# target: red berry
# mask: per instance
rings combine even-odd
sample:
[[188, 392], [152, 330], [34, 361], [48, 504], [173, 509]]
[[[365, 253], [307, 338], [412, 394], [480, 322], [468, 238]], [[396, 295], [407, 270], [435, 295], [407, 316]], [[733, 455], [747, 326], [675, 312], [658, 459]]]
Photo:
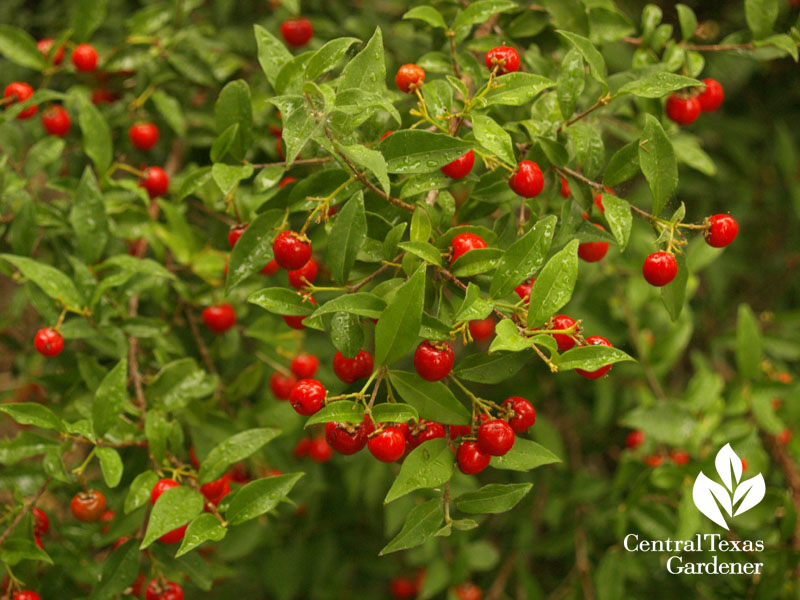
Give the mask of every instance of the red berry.
[[626, 438], [625, 444], [627, 448], [633, 450], [637, 448], [644, 442], [645, 438], [645, 434], [640, 430], [635, 430], [630, 432]]
[[[595, 380], [601, 377], [607, 373], [611, 369], [612, 365], [606, 365], [594, 371], [588, 371], [580, 369], [575, 369], [578, 374], [587, 379]], [[591, 336], [585, 339], [587, 345], [600, 345], [610, 347], [614, 346], [606, 339], [600, 336]]]
[[47, 108], [43, 113], [41, 117], [42, 122], [45, 129], [49, 134], [63, 137], [67, 135], [71, 127], [71, 119], [67, 111], [61, 105], [54, 105]]
[[368, 439], [368, 435], [372, 432], [373, 428], [371, 421], [365, 416], [364, 421], [357, 425], [348, 423], [332, 422], [325, 423], [325, 437], [331, 447], [341, 454], [346, 455], [351, 455], [361, 450], [366, 446]]
[[182, 587], [178, 583], [171, 581], [167, 581], [162, 584], [158, 579], [153, 579], [148, 584], [145, 591], [145, 600], [183, 600], [184, 594]]
[[236, 227], [231, 228], [229, 232], [227, 237], [228, 243], [230, 248], [233, 249], [235, 245], [246, 229], [248, 225], [244, 224]]
[[70, 508], [72, 513], [75, 518], [84, 523], [95, 522], [101, 517], [106, 508], [106, 498], [102, 492], [95, 490], [89, 490], [78, 493], [71, 500]]
[[200, 490], [206, 500], [215, 506], [218, 506], [224, 497], [230, 493], [231, 489], [229, 477], [225, 476], [202, 485]]
[[493, 70], [498, 66], [498, 73], [501, 74], [509, 73], [518, 71], [520, 67], [520, 57], [517, 51], [513, 48], [505, 46], [500, 46], [488, 51], [485, 56], [485, 62], [488, 69]]
[[310, 378], [301, 380], [291, 389], [289, 400], [295, 411], [304, 416], [309, 416], [317, 412], [322, 408], [326, 395], [326, 388], [318, 381]]
[[296, 377], [291, 373], [286, 375], [276, 371], [270, 376], [270, 387], [274, 395], [281, 400], [288, 400], [290, 396], [291, 391], [298, 381]]
[[[18, 82], [9, 83], [4, 90], [3, 97], [8, 98], [13, 96], [16, 100], [12, 103], [20, 103], [30, 99], [34, 92], [32, 87], [28, 83]], [[17, 115], [17, 119], [23, 120], [31, 117], [37, 113], [38, 109], [38, 105], [32, 105], [22, 111]]]
[[494, 334], [495, 328], [495, 322], [493, 318], [489, 317], [482, 320], [474, 320], [469, 322], [469, 331], [472, 338], [477, 341], [482, 341], [490, 338]]
[[158, 499], [163, 493], [169, 489], [181, 486], [178, 482], [173, 479], [167, 478], [162, 478], [156, 483], [151, 491], [150, 500], [151, 504], [155, 504]]
[[365, 350], [361, 350], [355, 357], [351, 358], [346, 357], [337, 351], [333, 360], [333, 369], [338, 378], [344, 383], [351, 384], [360, 379], [367, 377], [373, 372], [374, 362], [372, 355]]
[[571, 192], [569, 184], [567, 180], [563, 177], [561, 177], [561, 184], [560, 193], [563, 198], [567, 199], [571, 196]]
[[747, 471], [748, 465], [747, 461], [745, 458], [741, 458], [742, 469], [743, 473], [745, 471]]
[[288, 277], [290, 285], [295, 288], [300, 289], [314, 283], [318, 272], [318, 265], [311, 257], [302, 267], [296, 270], [292, 270], [288, 271]]
[[306, 18], [298, 18], [284, 21], [281, 25], [280, 29], [283, 37], [287, 44], [294, 47], [299, 47], [303, 46], [309, 42], [313, 36], [314, 31], [311, 22]]
[[487, 248], [486, 242], [479, 236], [473, 233], [462, 233], [455, 236], [450, 243], [451, 251], [452, 255], [451, 262], [455, 261], [469, 251], [475, 249], [480, 249]]
[[114, 102], [117, 98], [116, 94], [112, 91], [104, 88], [97, 88], [92, 91], [91, 100], [93, 104], [97, 105], [105, 103], [109, 104]]
[[309, 354], [300, 354], [292, 360], [290, 367], [291, 371], [299, 378], [312, 378], [316, 373], [319, 366], [319, 360], [315, 355]]
[[529, 429], [535, 423], [536, 417], [536, 412], [532, 404], [526, 399], [516, 396], [511, 396], [502, 403], [504, 407], [509, 408], [513, 411], [513, 415], [508, 419], [508, 423], [515, 433], [523, 433]]
[[792, 431], [787, 428], [780, 432], [775, 438], [782, 444], [786, 445], [791, 441], [792, 437]]
[[424, 69], [412, 63], [403, 65], [398, 70], [395, 79], [395, 83], [400, 90], [406, 93], [414, 93], [415, 90], [421, 88], [426, 74]]
[[166, 533], [159, 538], [159, 542], [166, 544], [175, 544], [183, 540], [188, 524], [187, 524]]
[[689, 454], [686, 452], [681, 450], [670, 452], [670, 457], [675, 464], [679, 466], [683, 466], [689, 462], [690, 458]]
[[393, 599], [398, 600], [403, 600], [415, 598], [417, 596], [418, 590], [417, 582], [411, 579], [404, 577], [396, 576], [391, 579], [390, 586], [390, 594]]
[[643, 276], [648, 283], [656, 287], [661, 287], [671, 282], [676, 276], [678, 269], [677, 262], [673, 254], [664, 251], [660, 251], [651, 254], [646, 258], [643, 267]]
[[301, 268], [311, 259], [312, 247], [310, 243], [306, 237], [293, 231], [288, 230], [280, 233], [275, 239], [273, 243], [274, 258], [278, 265], [287, 270], [296, 270]]
[[444, 426], [442, 424], [423, 419], [421, 419], [414, 427], [409, 429], [406, 439], [409, 450], [413, 450], [421, 444], [432, 439], [445, 438], [446, 435]]
[[529, 303], [531, 293], [533, 284], [536, 280], [532, 278], [529, 282], [523, 283], [519, 285], [515, 288], [515, 292], [521, 299], [525, 301], [525, 305]]
[[[301, 330], [306, 328], [302, 322], [307, 316], [300, 315], [292, 316], [282, 315], [281, 317], [288, 326], [294, 329]], [[308, 301], [314, 306], [318, 305], [312, 296], [308, 296], [303, 297], [303, 301]]]
[[379, 433], [370, 438], [367, 445], [370, 452], [374, 457], [383, 462], [393, 462], [397, 460], [404, 454], [406, 445], [405, 434], [401, 428], [389, 426]]
[[380, 143], [381, 142], [395, 132], [392, 130], [385, 132], [380, 139]]
[[96, 49], [89, 44], [81, 43], [75, 47], [72, 53], [71, 60], [73, 64], [78, 71], [89, 72], [93, 71], [97, 68], [98, 56]]
[[48, 515], [42, 510], [36, 507], [33, 507], [32, 512], [34, 523], [34, 534], [38, 536], [46, 534], [49, 530], [50, 524]]
[[333, 449], [326, 439], [325, 437], [319, 437], [311, 440], [308, 451], [309, 452], [309, 456], [314, 462], [321, 463], [328, 462], [331, 458], [333, 453]]
[[440, 169], [443, 174], [453, 179], [460, 179], [466, 177], [471, 171], [474, 165], [475, 158], [472, 149], [470, 151], [444, 166]]
[[[55, 41], [53, 38], [45, 38], [37, 41], [37, 48], [43, 56], [47, 59], [50, 57], [50, 53]], [[54, 51], [52, 58], [52, 64], [57, 65], [61, 64], [63, 60], [65, 51], [63, 45], [61, 45]]]
[[288, 176], [284, 178], [279, 182], [279, 188], [282, 188], [296, 181], [296, 178], [289, 176]]
[[483, 596], [482, 590], [473, 583], [469, 582], [465, 582], [456, 587], [454, 591], [458, 599], [459, 600], [480, 600]]
[[733, 217], [723, 214], [717, 214], [708, 218], [706, 222], [705, 239], [708, 245], [717, 248], [725, 247], [734, 241], [738, 233], [738, 223]]
[[426, 340], [420, 343], [417, 348], [414, 355], [413, 361], [415, 369], [422, 378], [428, 381], [438, 381], [444, 378], [451, 372], [454, 362], [454, 354], [451, 345], [447, 342], [431, 342]]
[[460, 437], [466, 436], [470, 434], [472, 429], [471, 426], [467, 425], [462, 426], [460, 425], [450, 425], [450, 439], [454, 440]]
[[212, 331], [216, 333], [223, 333], [235, 325], [236, 321], [236, 316], [233, 307], [227, 303], [204, 308], [202, 315], [205, 325]]
[[457, 460], [460, 471], [465, 474], [477, 474], [484, 470], [489, 464], [491, 456], [484, 451], [477, 442], [471, 441], [466, 441], [461, 443], [457, 451]]
[[164, 195], [168, 192], [169, 184], [169, 178], [165, 171], [159, 167], [156, 166], [147, 168], [144, 174], [144, 179], [140, 180], [139, 185], [147, 190], [148, 194], [151, 199]]
[[[564, 352], [574, 347], [576, 343], [575, 339], [569, 335], [565, 334], [552, 334], [557, 343], [559, 352]], [[553, 329], [560, 330], [567, 330], [571, 328], [575, 325], [575, 320], [566, 315], [556, 315], [553, 320]]]
[[478, 430], [477, 435], [477, 441], [483, 451], [492, 456], [501, 456], [507, 453], [513, 446], [515, 439], [515, 434], [513, 429], [507, 422], [500, 419], [495, 419], [481, 425]]
[[700, 104], [702, 112], [712, 112], [718, 109], [721, 105], [724, 99], [724, 91], [722, 86], [717, 80], [710, 78], [703, 79], [705, 85], [705, 89], [697, 98]]
[[133, 146], [141, 150], [145, 151], [153, 148], [158, 141], [160, 136], [159, 128], [155, 124], [146, 122], [132, 125], [129, 129], [129, 138]]
[[659, 455], [650, 455], [645, 458], [645, 463], [650, 467], [655, 468], [659, 466], [663, 463], [663, 457]]
[[[604, 258], [608, 250], [609, 246], [609, 242], [589, 242], [585, 243], [579, 244], [578, 255], [581, 259], [587, 262], [597, 262]], [[593, 224], [602, 230], [606, 229], [598, 224]]]
[[297, 443], [293, 451], [295, 458], [300, 459], [308, 455], [309, 450], [311, 443], [311, 439], [308, 437], [302, 437]]
[[701, 112], [701, 105], [699, 100], [695, 97], [689, 97], [685, 98], [677, 94], [673, 93], [668, 99], [665, 106], [667, 117], [671, 120], [681, 125], [688, 125], [694, 122], [699, 116]]
[[28, 590], [16, 592], [13, 596], [12, 600], [42, 600], [39, 594], [35, 592]]
[[266, 266], [261, 269], [261, 274], [266, 275], [273, 275], [278, 271], [279, 267], [276, 261], [273, 258]]
[[51, 357], [58, 355], [63, 350], [64, 342], [63, 336], [56, 330], [48, 327], [38, 330], [34, 339], [35, 350], [44, 356]]
[[518, 165], [517, 169], [512, 175], [509, 180], [509, 185], [515, 193], [526, 198], [532, 198], [537, 196], [542, 192], [544, 184], [544, 178], [541, 170], [537, 163], [527, 160], [523, 160]]

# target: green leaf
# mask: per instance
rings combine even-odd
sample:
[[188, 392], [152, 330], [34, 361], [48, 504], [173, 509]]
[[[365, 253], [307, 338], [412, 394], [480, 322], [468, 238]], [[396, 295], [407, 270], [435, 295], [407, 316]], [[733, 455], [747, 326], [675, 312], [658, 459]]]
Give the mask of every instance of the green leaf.
[[204, 499], [201, 494], [186, 486], [179, 486], [167, 490], [161, 494], [152, 509], [144, 538], [139, 548], [142, 550], [146, 548], [163, 535], [186, 524], [203, 511]]
[[518, 8], [516, 3], [510, 0], [478, 0], [471, 3], [462, 11], [457, 14], [453, 28], [456, 30], [466, 27], [485, 22], [495, 14], [514, 10]]
[[327, 263], [334, 280], [343, 285], [347, 283], [349, 275], [356, 261], [356, 257], [366, 241], [367, 233], [367, 224], [364, 203], [363, 192], [359, 191], [344, 206], [334, 221], [328, 240]]
[[106, 447], [96, 447], [95, 452], [99, 460], [104, 480], [104, 481], [109, 488], [114, 488], [120, 483], [123, 473], [123, 464], [120, 455], [114, 448]]
[[[610, 549], [600, 559], [594, 574], [595, 582], [595, 588], [597, 591], [597, 600], [614, 600], [626, 597], [625, 590], [625, 579], [627, 567], [627, 559], [619, 549]], [[692, 508], [694, 513], [699, 514], [696, 508], [692, 502]]]
[[503, 319], [497, 325], [495, 331], [495, 338], [493, 339], [489, 349], [489, 354], [504, 350], [514, 352], [519, 352], [532, 348], [532, 343], [531, 339], [521, 334], [515, 322], [510, 319]]
[[289, 316], [305, 316], [310, 315], [314, 307], [310, 302], [304, 301], [304, 297], [300, 294], [290, 289], [279, 287], [274, 287], [261, 290], [254, 293], [248, 297], [248, 302], [255, 304], [275, 314]]
[[337, 64], [345, 55], [351, 46], [361, 41], [356, 38], [348, 37], [344, 37], [334, 39], [328, 42], [313, 54], [306, 64], [305, 71], [305, 78], [312, 81], [334, 68]]
[[[550, 16], [554, 25], [557, 29], [577, 32], [582, 35], [588, 35], [589, 31], [589, 26], [585, 8], [587, 8], [581, 0], [541, 0], [540, 4], [546, 9]], [[604, 6], [612, 3], [601, 2]], [[592, 24], [594, 30], [594, 21]]]
[[70, 12], [70, 24], [69, 26], [72, 31], [71, 41], [76, 43], [85, 42], [89, 40], [94, 32], [103, 24], [107, 17], [108, 5], [108, 0], [76, 0], [72, 5], [72, 9]]
[[576, 368], [591, 372], [599, 369], [604, 366], [624, 361], [635, 361], [628, 354], [617, 348], [598, 345], [588, 345], [574, 348], [565, 352], [555, 361], [558, 367], [559, 371], [571, 370]]
[[451, 425], [468, 425], [471, 421], [471, 414], [456, 398], [450, 389], [441, 382], [428, 382], [414, 373], [392, 370], [390, 374], [390, 382], [404, 401], [416, 408], [420, 417], [429, 420]]
[[364, 420], [364, 409], [361, 404], [348, 400], [340, 400], [329, 403], [313, 415], [309, 417], [304, 426], [306, 428], [316, 424], [331, 422], [335, 421], [359, 424]]
[[34, 402], [16, 402], [12, 403], [0, 404], [0, 411], [7, 414], [18, 423], [22, 425], [30, 425], [47, 429], [53, 429], [59, 431], [64, 431], [64, 424], [58, 416], [47, 407]]
[[9, 566], [14, 566], [23, 560], [27, 560], [42, 561], [52, 565], [53, 561], [50, 557], [44, 550], [40, 549], [33, 539], [15, 538], [9, 538], [0, 549], [0, 562], [6, 563]]
[[556, 82], [542, 76], [528, 73], [516, 72], [504, 75], [496, 80], [496, 84], [483, 98], [480, 103], [486, 106], [501, 105], [512, 106], [521, 106], [532, 100], [544, 90], [556, 86]]
[[318, 114], [321, 110], [319, 106], [314, 110], [304, 96], [281, 96], [268, 99], [281, 111], [283, 122], [282, 139], [286, 146], [286, 166], [290, 167], [300, 152], [312, 137], [322, 130], [322, 121]]
[[87, 166], [75, 191], [72, 208], [70, 212], [69, 219], [75, 233], [78, 249], [84, 261], [92, 265], [99, 260], [105, 248], [108, 238], [108, 222], [103, 197], [91, 168]]
[[638, 153], [641, 169], [649, 184], [653, 201], [652, 211], [655, 216], [659, 215], [665, 206], [668, 199], [677, 187], [678, 181], [677, 163], [673, 146], [660, 123], [653, 115], [645, 114], [646, 121], [640, 140]]
[[181, 201], [188, 196], [194, 194], [206, 184], [211, 179], [211, 167], [207, 166], [191, 171], [184, 177], [177, 195], [177, 201]]
[[678, 3], [675, 7], [677, 11], [683, 40], [687, 41], [694, 37], [695, 32], [697, 29], [698, 21], [693, 9], [686, 5]]
[[254, 25], [254, 31], [256, 39], [258, 51], [258, 61], [270, 84], [274, 86], [278, 74], [283, 66], [292, 59], [292, 55], [280, 41], [268, 31], [260, 25]]
[[562, 59], [557, 79], [557, 96], [561, 113], [565, 118], [569, 118], [576, 110], [577, 101], [584, 89], [585, 85], [585, 72], [583, 59], [583, 55], [575, 48], [571, 48]]
[[426, 267], [423, 263], [406, 283], [402, 285], [382, 313], [375, 328], [375, 362], [377, 366], [390, 364], [409, 353], [416, 345], [419, 329], [421, 324], [425, 292], [426, 272]]
[[212, 167], [212, 176], [222, 192], [227, 195], [231, 193], [241, 181], [248, 179], [253, 175], [253, 167], [250, 165], [234, 166], [221, 163], [215, 163]]
[[457, 277], [469, 277], [488, 272], [494, 269], [504, 254], [502, 250], [495, 248], [479, 248], [468, 251], [451, 264], [451, 272]]
[[624, 146], [613, 155], [606, 166], [603, 178], [604, 185], [609, 186], [615, 186], [631, 179], [637, 175], [640, 171], [639, 160], [639, 146], [638, 142], [633, 142]]
[[209, 513], [202, 513], [193, 519], [189, 524], [185, 533], [182, 543], [175, 556], [176, 558], [184, 555], [207, 541], [219, 542], [225, 537], [227, 530], [219, 521], [215, 516]]
[[212, 394], [217, 387], [218, 379], [199, 368], [194, 359], [186, 358], [174, 361], [165, 365], [146, 389], [146, 395], [148, 407], [159, 406], [171, 410], [185, 406], [190, 400], [199, 399]]
[[497, 384], [510, 379], [520, 371], [529, 361], [531, 357], [530, 353], [518, 352], [511, 353], [473, 354], [466, 357], [455, 367], [454, 374], [461, 379], [488, 384]]
[[603, 86], [604, 90], [607, 90], [606, 73], [606, 66], [602, 55], [592, 43], [589, 39], [572, 32], [558, 29], [557, 33], [566, 39], [575, 48], [582, 54], [584, 59], [588, 65], [592, 77]]
[[457, 509], [468, 514], [496, 514], [505, 512], [512, 509], [534, 486], [530, 483], [518, 483], [516, 484], [490, 484], [471, 492], [467, 492], [455, 498], [454, 503]]
[[40, 172], [46, 167], [62, 157], [66, 144], [62, 138], [49, 136], [38, 141], [30, 148], [26, 157], [24, 171], [26, 175], [32, 175]]
[[485, 319], [490, 315], [493, 309], [493, 304], [487, 301], [482, 298], [480, 289], [475, 283], [468, 283], [464, 299], [455, 315], [453, 315], [453, 321], [458, 322]]
[[362, 51], [345, 66], [340, 77], [340, 90], [357, 89], [367, 92], [381, 93], [385, 88], [386, 70], [382, 33], [380, 27], [377, 27], [372, 37]]
[[797, 41], [791, 36], [786, 34], [774, 34], [754, 42], [754, 47], [759, 48], [766, 46], [772, 46], [783, 50], [797, 62], [800, 56], [800, 52], [798, 49]]
[[249, 457], [281, 433], [279, 429], [271, 428], [256, 428], [240, 432], [230, 437], [213, 448], [206, 457], [201, 464], [198, 477], [201, 484], [205, 484], [218, 478], [223, 474], [228, 466]]
[[549, 251], [557, 221], [556, 216], [549, 216], [538, 221], [531, 229], [518, 239], [506, 250], [496, 268], [490, 288], [490, 298], [501, 298], [509, 294], [522, 282], [530, 278], [542, 265]]
[[614, 96], [619, 97], [626, 94], [631, 94], [639, 97], [650, 98], [661, 98], [673, 92], [689, 87], [701, 86], [703, 83], [695, 79], [667, 72], [655, 72], [640, 78], [633, 80], [619, 88]]
[[451, 479], [454, 469], [455, 456], [449, 446], [449, 440], [442, 438], [436, 438], [423, 443], [411, 452], [403, 462], [400, 471], [384, 499], [385, 504], [418, 489], [438, 487]]
[[386, 162], [382, 154], [376, 150], [371, 150], [359, 144], [348, 146], [340, 146], [340, 150], [353, 162], [358, 166], [365, 168], [376, 177], [381, 187], [386, 194], [390, 193], [391, 184], [388, 175]]
[[[397, 244], [399, 248], [424, 260], [429, 263], [437, 266], [441, 266], [441, 255], [438, 249], [430, 243], [423, 241], [411, 241], [407, 242], [401, 242]], [[423, 212], [421, 211], [415, 211], [415, 215], [418, 212]]]
[[759, 376], [763, 350], [763, 342], [758, 322], [751, 308], [746, 304], [739, 304], [736, 333], [736, 361], [739, 374], [746, 379], [755, 379]]
[[436, 133], [416, 129], [397, 131], [381, 142], [379, 148], [387, 163], [388, 173], [410, 174], [425, 173], [434, 171], [451, 162], [465, 153], [472, 148], [472, 143], [441, 133]]
[[327, 327], [331, 341], [336, 350], [340, 352], [347, 357], [354, 357], [364, 346], [365, 341], [364, 328], [360, 320], [357, 316], [344, 312], [338, 312], [333, 314]]
[[476, 114], [472, 116], [473, 131], [475, 138], [483, 147], [503, 161], [510, 165], [516, 165], [516, 159], [512, 143], [511, 137], [498, 123], [486, 115]]
[[403, 16], [403, 20], [410, 19], [420, 20], [430, 25], [435, 28], [447, 29], [447, 25], [443, 17], [439, 11], [432, 7], [428, 6], [418, 6], [406, 12]]
[[149, 409], [145, 416], [145, 436], [148, 443], [149, 452], [153, 457], [157, 464], [160, 463], [166, 459], [167, 445], [169, 436], [172, 431], [172, 426], [164, 412], [157, 409]]
[[379, 318], [386, 307], [386, 303], [382, 299], [371, 293], [361, 292], [342, 295], [329, 301], [322, 305], [313, 312], [310, 319], [316, 319], [323, 315], [338, 312], [346, 312], [356, 315], [375, 319]]
[[412, 406], [408, 404], [398, 403], [385, 403], [376, 405], [372, 408], [372, 416], [375, 422], [394, 423], [404, 423], [413, 420], [418, 420], [419, 416], [418, 411]]
[[135, 540], [128, 540], [103, 560], [102, 567], [102, 572], [99, 583], [93, 588], [88, 600], [112, 600], [124, 592], [135, 580], [139, 572], [139, 565], [141, 553], [138, 548]]
[[560, 459], [546, 448], [535, 442], [519, 437], [517, 437], [513, 446], [509, 452], [502, 456], [498, 457], [492, 457], [490, 464], [493, 468], [498, 469], [518, 471], [527, 471], [547, 464], [560, 463]]
[[418, 546], [422, 544], [434, 535], [439, 528], [444, 518], [443, 506], [441, 500], [437, 498], [423, 503], [417, 506], [409, 513], [399, 534], [388, 543], [380, 552], [381, 556], [390, 553]]
[[110, 167], [113, 157], [113, 149], [111, 133], [109, 126], [103, 115], [87, 96], [81, 95], [78, 101], [78, 121], [82, 134], [84, 151], [93, 162], [98, 173], [105, 174]]
[[128, 372], [127, 365], [127, 359], [123, 359], [105, 376], [96, 391], [92, 405], [92, 417], [94, 432], [100, 438], [117, 423], [128, 398], [126, 389]]
[[72, 479], [67, 473], [63, 463], [61, 453], [58, 447], [51, 447], [46, 450], [42, 463], [45, 473], [56, 480], [65, 483], [71, 483]]
[[686, 263], [686, 259], [684, 254], [678, 254], [676, 258], [678, 265], [678, 271], [674, 279], [668, 284], [660, 288], [660, 294], [663, 302], [673, 321], [677, 321], [682, 311], [685, 302], [686, 290], [689, 274], [689, 270]]
[[237, 492], [231, 500], [225, 515], [231, 525], [236, 525], [257, 517], [274, 509], [289, 493], [299, 479], [304, 476], [303, 472], [294, 473], [264, 478], [248, 483]]
[[579, 244], [578, 240], [572, 240], [567, 246], [553, 256], [544, 267], [534, 283], [531, 292], [527, 323], [529, 327], [537, 327], [559, 311], [571, 299], [577, 278], [578, 266], [578, 259], [577, 252]]
[[277, 234], [277, 228], [281, 224], [285, 214], [283, 210], [273, 209], [258, 215], [247, 227], [233, 248], [229, 259], [225, 290], [227, 294], [251, 275], [259, 271], [273, 259], [272, 243]]
[[779, 5], [778, 0], [745, 0], [745, 15], [748, 26], [756, 40], [767, 37], [772, 31], [779, 12]]
[[604, 215], [617, 242], [621, 251], [623, 251], [627, 245], [632, 227], [632, 215], [630, 204], [626, 201], [612, 194], [602, 193], [602, 200], [604, 211]]
[[671, 138], [677, 161], [686, 165], [710, 177], [716, 175], [717, 169], [712, 159], [702, 148], [698, 139], [693, 136], [681, 134]]
[[146, 505], [149, 501], [151, 494], [153, 488], [159, 479], [158, 475], [153, 471], [148, 470], [140, 473], [135, 477], [130, 486], [124, 502], [124, 512], [126, 515]]
[[0, 25], [0, 53], [10, 61], [20, 66], [38, 70], [44, 70], [47, 66], [47, 62], [37, 48], [35, 40], [26, 31], [10, 25]]
[[180, 137], [186, 136], [186, 121], [179, 101], [162, 90], [158, 89], [153, 92], [150, 98], [155, 106], [156, 109], [175, 133]]

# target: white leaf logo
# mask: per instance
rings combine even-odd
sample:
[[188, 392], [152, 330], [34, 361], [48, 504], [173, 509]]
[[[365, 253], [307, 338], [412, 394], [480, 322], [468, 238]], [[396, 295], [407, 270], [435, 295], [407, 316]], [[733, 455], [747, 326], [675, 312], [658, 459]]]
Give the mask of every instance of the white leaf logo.
[[754, 477], [741, 482], [743, 468], [741, 460], [728, 443], [716, 453], [715, 466], [720, 479], [724, 486], [712, 480], [702, 472], [698, 475], [693, 488], [693, 501], [702, 514], [725, 529], [729, 528], [721, 508], [727, 513], [730, 518], [743, 513], [757, 505], [765, 496], [765, 483], [763, 477], [760, 473]]

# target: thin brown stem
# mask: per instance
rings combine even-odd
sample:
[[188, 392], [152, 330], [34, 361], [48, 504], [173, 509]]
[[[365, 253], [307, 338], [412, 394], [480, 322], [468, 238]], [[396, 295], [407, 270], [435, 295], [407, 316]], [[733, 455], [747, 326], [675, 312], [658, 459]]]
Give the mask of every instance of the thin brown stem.
[[565, 128], [584, 118], [596, 110], [609, 104], [610, 98], [610, 94], [602, 97], [592, 106], [568, 121], [559, 126], [557, 133], [560, 133]]
[[[317, 165], [333, 161], [334, 157], [318, 157], [320, 158], [299, 159], [292, 162], [291, 166]], [[255, 169], [277, 166], [287, 166], [287, 161], [277, 161], [279, 162], [261, 163], [250, 164]]]
[[[348, 289], [348, 293], [353, 293], [357, 291], [362, 288], [381, 274], [393, 266], [389, 264], [383, 264], [382, 266], [359, 282], [360, 283], [355, 284]], [[403, 254], [401, 253], [390, 262], [396, 263], [402, 258]]]
[[36, 503], [46, 490], [46, 489], [52, 479], [49, 475], [30, 501], [26, 504], [23, 507], [0, 537], [0, 547], [2, 547], [4, 543], [28, 512], [34, 507]]
[[206, 345], [201, 335], [196, 322], [195, 317], [190, 307], [187, 305], [183, 308], [188, 320], [194, 338], [203, 361], [208, 371], [213, 374], [217, 374], [216, 368], [211, 358]]

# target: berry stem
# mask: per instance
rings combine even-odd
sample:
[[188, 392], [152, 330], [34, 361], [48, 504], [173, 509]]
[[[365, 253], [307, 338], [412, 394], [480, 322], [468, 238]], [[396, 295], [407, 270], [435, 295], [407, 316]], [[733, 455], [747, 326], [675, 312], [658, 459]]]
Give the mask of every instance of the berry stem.
[[560, 133], [564, 128], [568, 127], [587, 116], [596, 110], [609, 104], [611, 99], [610, 93], [606, 93], [603, 97], [602, 95], [595, 104], [578, 115], [559, 126], [557, 133]]
[[72, 470], [72, 473], [80, 477], [83, 473], [95, 455], [97, 446], [95, 445], [89, 453], [81, 465]]
[[309, 215], [299, 233], [302, 237], [303, 236], [313, 221], [315, 216], [320, 213], [326, 217], [329, 209], [330, 203], [336, 196], [340, 192], [346, 188], [354, 179], [352, 175], [332, 192], [327, 197], [323, 198], [309, 197], [309, 199], [318, 203]]

